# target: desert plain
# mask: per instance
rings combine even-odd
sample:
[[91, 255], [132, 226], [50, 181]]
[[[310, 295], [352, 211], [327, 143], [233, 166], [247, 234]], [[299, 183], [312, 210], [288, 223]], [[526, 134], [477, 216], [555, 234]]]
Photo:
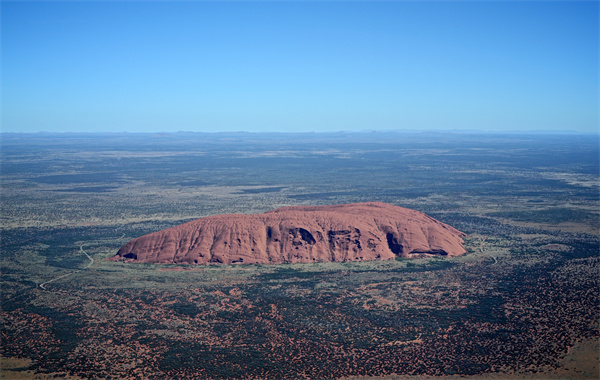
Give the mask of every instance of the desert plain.
[[[162, 134], [1, 134], [1, 215], [1, 378], [141, 379], [188, 378], [207, 379], [440, 379], [473, 378], [496, 379], [598, 378], [599, 303], [599, 147], [597, 134], [512, 134], [369, 132], [320, 134], [179, 133]], [[268, 264], [158, 264], [109, 261], [123, 245], [134, 238], [200, 218], [223, 214], [258, 214], [281, 207], [334, 205], [376, 201], [420, 211], [465, 233], [466, 254], [450, 257], [396, 258], [389, 260]]]

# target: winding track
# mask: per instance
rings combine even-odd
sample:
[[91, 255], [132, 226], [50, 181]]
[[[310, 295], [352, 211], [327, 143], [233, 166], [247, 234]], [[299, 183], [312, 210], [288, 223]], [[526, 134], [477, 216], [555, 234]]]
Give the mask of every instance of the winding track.
[[84, 254], [90, 261], [90, 262], [85, 268], [76, 270], [70, 273], [65, 274], [54, 278], [39, 285], [40, 289], [47, 290], [46, 285], [50, 283], [58, 280], [72, 275], [76, 273], [90, 268], [94, 263], [94, 259], [90, 256], [87, 253], [83, 248], [83, 244], [81, 244], [80, 247], [80, 252]]

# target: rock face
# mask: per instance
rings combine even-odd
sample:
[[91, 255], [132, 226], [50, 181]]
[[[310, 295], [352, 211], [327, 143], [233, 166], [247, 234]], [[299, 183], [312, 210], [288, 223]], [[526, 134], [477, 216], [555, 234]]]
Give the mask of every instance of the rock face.
[[221, 263], [225, 264], [242, 263], [297, 263], [384, 260], [400, 257], [412, 258], [432, 255], [455, 256], [465, 253], [462, 238], [465, 234], [420, 212], [383, 203], [368, 203], [322, 206], [292, 206], [252, 215], [235, 214], [206, 217], [137, 238], [125, 244], [111, 260], [116, 261], [121, 260], [150, 263], [177, 263], [198, 264]]

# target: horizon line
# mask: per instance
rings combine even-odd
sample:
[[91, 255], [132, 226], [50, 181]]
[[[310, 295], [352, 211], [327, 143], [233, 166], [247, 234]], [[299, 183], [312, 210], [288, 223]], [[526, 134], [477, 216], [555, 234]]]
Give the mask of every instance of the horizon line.
[[596, 131], [564, 130], [539, 130], [535, 129], [529, 130], [525, 129], [521, 130], [489, 130], [467, 129], [366, 129], [364, 130], [348, 130], [326, 131], [251, 131], [239, 130], [217, 131], [197, 131], [189, 130], [167, 131], [83, 131], [44, 131], [44, 130], [32, 132], [12, 131], [4, 131], [0, 130], [0, 135], [18, 134], [23, 135], [107, 135], [137, 134], [156, 135], [195, 134], [253, 134], [257, 135], [264, 134], [285, 134], [289, 135], [308, 134], [360, 134], [383, 133], [449, 133], [468, 133], [491, 134], [591, 134], [595, 135], [600, 134], [600, 129]]

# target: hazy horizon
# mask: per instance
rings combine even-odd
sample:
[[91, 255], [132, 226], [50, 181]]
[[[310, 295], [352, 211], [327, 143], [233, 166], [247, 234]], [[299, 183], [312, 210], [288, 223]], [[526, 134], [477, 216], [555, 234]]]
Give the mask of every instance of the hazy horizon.
[[33, 132], [27, 131], [0, 131], [0, 135], [137, 135], [171, 135], [186, 134], [233, 135], [237, 134], [242, 135], [246, 134], [251, 135], [335, 135], [388, 134], [457, 134], [492, 135], [496, 134], [501, 135], [558, 135], [562, 134], [567, 135], [600, 135], [600, 131], [553, 130], [486, 130], [464, 129], [449, 129], [445, 130], [427, 129], [390, 129], [386, 130], [361, 130], [301, 131], [256, 131], [234, 130], [212, 131], [177, 130], [167, 131], [136, 131], [132, 132], [126, 131], [46, 131], [42, 130]]
[[197, 132], [299, 132], [440, 131], [598, 133], [599, 3], [595, 1], [447, 2], [386, 1], [376, 2], [325, 1], [321, 2], [160, 2], [31, 2], [1, 1], [2, 75], [2, 132], [146, 132], [150, 133]]

